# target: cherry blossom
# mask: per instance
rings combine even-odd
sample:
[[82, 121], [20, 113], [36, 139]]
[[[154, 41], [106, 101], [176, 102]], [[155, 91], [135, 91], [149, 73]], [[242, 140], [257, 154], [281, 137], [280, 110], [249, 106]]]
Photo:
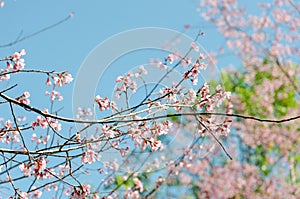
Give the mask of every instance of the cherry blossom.
[[82, 199], [86, 198], [90, 193], [90, 185], [83, 185], [79, 187], [74, 187], [73, 192], [71, 194], [70, 198], [75, 199], [75, 198]]
[[[121, 98], [119, 97], [124, 93], [128, 92], [128, 90], [131, 90], [132, 92], [136, 92], [136, 81], [135, 81], [131, 78], [135, 76], [130, 72], [126, 74], [127, 75], [117, 77], [116, 82], [119, 83], [119, 86], [116, 87], [115, 90], [117, 98]], [[141, 70], [144, 71], [145, 73], [145, 70]]]
[[47, 163], [45, 159], [46, 158], [40, 157], [36, 162], [35, 160], [34, 166], [35, 166], [33, 170], [33, 174], [35, 177], [43, 179], [47, 177], [46, 176], [45, 169], [46, 169]]
[[37, 116], [36, 121], [32, 122], [31, 126], [33, 129], [37, 126], [39, 126], [44, 129], [48, 127], [48, 120], [45, 118], [40, 117], [42, 116]]
[[143, 192], [144, 188], [143, 189], [143, 184], [138, 178], [134, 178], [133, 181], [135, 185], [135, 187], [139, 192]]
[[30, 100], [28, 98], [30, 97], [30, 93], [26, 91], [27, 92], [24, 92], [21, 96], [17, 98], [19, 102], [27, 105], [30, 104]]
[[71, 83], [73, 80], [72, 75], [66, 72], [59, 74], [56, 75], [58, 76], [52, 76], [52, 79], [55, 85], [59, 87], [63, 87], [61, 86]]
[[[33, 193], [32, 198], [36, 199], [37, 198], [41, 198], [42, 194], [42, 191], [38, 190], [35, 190]], [[35, 189], [34, 185], [32, 188]]]
[[100, 158], [99, 154], [90, 149], [89, 149], [82, 155], [82, 160], [80, 161], [84, 164], [86, 163], [91, 164]]
[[149, 143], [152, 151], [156, 151], [163, 148], [163, 146], [160, 140], [155, 140], [152, 138], [149, 139], [151, 140], [148, 140]]
[[21, 172], [24, 173], [25, 176], [31, 176], [31, 169], [30, 165], [27, 165], [24, 163], [19, 166]]

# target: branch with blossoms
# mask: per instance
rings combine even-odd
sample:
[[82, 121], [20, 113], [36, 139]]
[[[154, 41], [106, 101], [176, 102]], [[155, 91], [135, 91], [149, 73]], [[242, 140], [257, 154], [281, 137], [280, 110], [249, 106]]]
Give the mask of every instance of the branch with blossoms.
[[[163, 144], [159, 137], [168, 133], [172, 126], [172, 122], [164, 119], [170, 116], [159, 117], [155, 116], [162, 111], [169, 109], [179, 113], [185, 110], [193, 109], [195, 113], [197, 108], [201, 111], [207, 111], [212, 110], [214, 106], [221, 104], [221, 102], [230, 96], [219, 88], [214, 95], [209, 95], [209, 90], [207, 85], [201, 89], [199, 96], [196, 96], [196, 92], [192, 90], [186, 91], [180, 87], [180, 83], [175, 84], [170, 88], [162, 88], [155, 98], [146, 102], [142, 102], [140, 106], [141, 110], [134, 110], [128, 106], [126, 110], [121, 113], [117, 112], [118, 108], [114, 102], [105, 97], [95, 96], [95, 102], [98, 106], [100, 111], [114, 110], [116, 113], [111, 116], [106, 117], [97, 121], [66, 118], [50, 113], [47, 109], [41, 110], [30, 105], [30, 95], [27, 91], [18, 97], [10, 97], [4, 93], [11, 92], [15, 85], [0, 92], [1, 97], [9, 104], [13, 122], [7, 119], [4, 126], [1, 130], [1, 142], [14, 145], [11, 150], [6, 147], [1, 147], [2, 156], [5, 162], [9, 162], [10, 158], [14, 156], [14, 159], [0, 175], [7, 174], [8, 178], [0, 183], [2, 184], [11, 183], [12, 187], [15, 191], [15, 197], [20, 196], [25, 197], [38, 197], [31, 192], [36, 192], [37, 196], [41, 194], [40, 190], [36, 186], [36, 182], [41, 180], [45, 183], [50, 185], [51, 189], [56, 189], [56, 180], [61, 179], [60, 183], [70, 187], [70, 197], [83, 197], [87, 194], [90, 194], [88, 185], [76, 185], [79, 181], [74, 176], [84, 172], [73, 167], [79, 163], [77, 159], [81, 158], [81, 164], [91, 164], [100, 158], [100, 154], [112, 149], [118, 151], [122, 157], [126, 156], [132, 144], [138, 148], [136, 150], [144, 151], [149, 149], [153, 152], [163, 150]], [[22, 57], [26, 55], [25, 49], [3, 59], [1, 61], [6, 62], [6, 69], [1, 72], [2, 81], [10, 79], [12, 75], [19, 73], [38, 73], [47, 75], [46, 83], [47, 87], [53, 85], [53, 89], [66, 85], [72, 81], [72, 76], [65, 71], [59, 73], [54, 71], [24, 70], [25, 63]], [[116, 90], [116, 94], [121, 96], [125, 95], [128, 103], [128, 92], [136, 92], [136, 86], [134, 78], [147, 73], [145, 69], [141, 68], [143, 72], [138, 72], [139, 75], [128, 74], [123, 77], [119, 77], [117, 81], [120, 85]], [[76, 132], [72, 132], [73, 135], [67, 137], [62, 131], [61, 121], [92, 124]], [[15, 110], [18, 106], [24, 108], [27, 113], [37, 113], [38, 115], [34, 121], [29, 125], [18, 119]], [[203, 57], [202, 55], [183, 76], [181, 82], [188, 80], [193, 80], [197, 78], [198, 70], [202, 70], [198, 63]], [[35, 178], [26, 192], [21, 192], [16, 188], [15, 184], [32, 176]], [[91, 137], [83, 137], [83, 131], [87, 131], [97, 124], [102, 124], [101, 132], [97, 133]], [[60, 176], [65, 176], [59, 172], [59, 168], [62, 164], [67, 165], [74, 173], [66, 175], [66, 180]], [[16, 172], [17, 168], [25, 176], [19, 177], [14, 177], [10, 174]], [[204, 124], [213, 126], [213, 119], [203, 119]], [[63, 100], [52, 91], [51, 102], [56, 99]], [[62, 163], [50, 166], [51, 162], [57, 162], [60, 158]], [[46, 134], [37, 133], [37, 129], [46, 130]], [[54, 140], [54, 135], [58, 141], [49, 144], [50, 137]], [[31, 139], [28, 139], [28, 135], [30, 131], [33, 131]], [[132, 139], [131, 144], [124, 144], [128, 139]], [[140, 183], [137, 177], [133, 179], [136, 184]], [[138, 191], [142, 192], [141, 184]], [[115, 122], [114, 126], [108, 125]], [[98, 131], [98, 125], [95, 130]], [[28, 144], [29, 141], [34, 144]], [[183, 92], [187, 93], [180, 95]]]
[[[1, 152], [5, 169], [0, 172], [0, 176], [7, 175], [5, 179], [1, 180], [0, 185], [10, 184], [15, 193], [13, 197], [36, 198], [40, 197], [43, 191], [55, 191], [60, 190], [71, 198], [92, 196], [115, 197], [119, 196], [119, 189], [125, 191], [124, 196], [131, 197], [143, 195], [147, 197], [151, 195], [167, 180], [171, 177], [190, 156], [200, 149], [209, 153], [216, 145], [204, 145], [202, 141], [206, 138], [218, 144], [227, 156], [231, 158], [220, 139], [229, 135], [232, 117], [255, 120], [262, 122], [281, 123], [298, 119], [300, 116], [286, 119], [276, 120], [262, 119], [255, 117], [233, 114], [231, 110], [230, 93], [225, 91], [221, 86], [217, 86], [214, 90], [206, 83], [198, 89], [188, 89], [180, 86], [185, 81], [198, 85], [198, 75], [206, 68], [205, 57], [201, 54], [194, 63], [185, 61], [185, 69], [179, 82], [175, 82], [170, 86], [159, 87], [158, 84], [147, 94], [145, 99], [136, 106], [129, 107], [129, 95], [137, 91], [136, 79], [148, 74], [145, 68], [141, 67], [134, 73], [130, 73], [117, 77], [116, 81], [117, 85], [115, 92], [117, 98], [125, 97], [126, 108], [121, 111], [115, 102], [106, 97], [96, 96], [94, 100], [100, 112], [112, 111], [112, 114], [101, 119], [95, 120], [90, 119], [93, 114], [90, 109], [79, 108], [77, 119], [64, 117], [30, 105], [30, 95], [27, 91], [17, 97], [12, 97], [5, 94], [15, 88], [15, 85], [0, 92], [0, 96], [9, 104], [12, 121], [7, 119], [1, 129]], [[72, 82], [73, 78], [67, 71], [60, 72], [24, 69], [25, 63], [23, 57], [26, 53], [24, 49], [0, 60], [6, 63], [6, 68], [0, 73], [1, 81], [9, 80], [10, 76], [19, 73], [29, 74], [34, 73], [47, 75], [45, 85], [53, 88], [51, 92], [46, 91], [46, 95], [50, 95], [51, 102], [64, 100], [56, 89]], [[120, 165], [128, 165], [137, 154], [149, 153], [146, 160], [167, 149], [166, 139], [175, 135], [178, 130], [182, 130], [181, 135], [196, 137], [190, 146], [183, 143], [177, 147], [181, 154], [176, 161], [172, 160], [168, 161], [163, 165], [156, 163], [151, 166], [148, 161], [144, 161], [137, 168], [133, 167], [126, 170], [121, 169]], [[88, 175], [88, 171], [99, 175], [103, 180], [96, 189], [89, 184], [81, 183], [80, 176]], [[159, 176], [154, 189], [144, 188], [143, 181], [160, 173], [164, 168], [168, 171], [165, 177]], [[26, 114], [33, 113], [38, 114], [29, 124], [15, 114], [17, 107], [24, 109]], [[184, 57], [171, 54], [166, 58], [170, 65], [175, 61], [174, 69], [187, 59], [188, 52]], [[102, 156], [112, 151], [117, 152], [120, 163], [114, 160], [99, 165]], [[76, 131], [69, 130], [69, 135], [61, 122], [86, 124], [83, 128]], [[30, 186], [21, 191], [17, 184], [27, 180], [31, 181]], [[198, 49], [195, 43], [191, 43], [190, 51]], [[87, 131], [93, 132], [89, 137]], [[165, 74], [161, 79], [168, 78]], [[120, 175], [125, 177], [120, 180]], [[224, 109], [224, 112], [216, 112]], [[39, 182], [44, 185], [38, 186]]]

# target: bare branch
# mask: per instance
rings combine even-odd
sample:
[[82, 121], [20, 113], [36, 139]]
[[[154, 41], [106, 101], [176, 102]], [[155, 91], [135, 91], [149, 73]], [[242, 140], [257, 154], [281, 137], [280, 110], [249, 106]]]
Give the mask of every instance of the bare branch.
[[5, 44], [0, 45], [0, 48], [3, 48], [12, 46], [23, 41], [35, 36], [51, 29], [69, 20], [73, 15], [73, 13], [70, 13], [67, 17], [53, 24], [39, 30], [35, 32], [30, 34], [23, 37], [21, 37], [22, 31], [21, 32], [15, 41]]

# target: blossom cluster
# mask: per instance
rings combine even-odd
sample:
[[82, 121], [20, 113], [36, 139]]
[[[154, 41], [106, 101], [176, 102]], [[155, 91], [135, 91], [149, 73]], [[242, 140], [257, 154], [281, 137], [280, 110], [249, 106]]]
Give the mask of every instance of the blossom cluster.
[[[0, 81], [2, 81], [10, 79], [10, 74], [8, 74], [12, 71], [16, 71], [24, 69], [25, 63], [24, 58], [23, 60], [22, 56], [26, 55], [26, 52], [23, 48], [22, 50], [13, 54], [9, 56], [4, 58], [3, 61], [6, 61], [6, 69], [1, 69], [0, 74]], [[0, 1], [0, 5], [1, 7], [1, 3]]]
[[[51, 86], [53, 84], [55, 86], [62, 87], [62, 86], [70, 83], [74, 80], [73, 79], [72, 75], [67, 72], [63, 72], [56, 75], [57, 76], [52, 75], [50, 75], [52, 76], [47, 78], [46, 83], [47, 86]], [[52, 78], [52, 82], [51, 80]]]
[[25, 92], [20, 96], [16, 99], [19, 101], [19, 102], [27, 105], [30, 104], [30, 100], [28, 98], [30, 97], [30, 93], [26, 91], [27, 92]]
[[[50, 127], [56, 130], [56, 131], [60, 131], [61, 129], [61, 124], [58, 120], [45, 117], [43, 119], [41, 116], [37, 116], [35, 122], [34, 120], [31, 124], [31, 128], [34, 130], [36, 129], [34, 128], [38, 126], [42, 128], [43, 129], [47, 129], [45, 128]], [[44, 109], [43, 112], [45, 113], [49, 113], [48, 109]]]
[[9, 120], [7, 120], [4, 124], [4, 128], [0, 129], [1, 133], [0, 136], [0, 140], [1, 142], [6, 144], [13, 143], [18, 143], [20, 142], [20, 138], [19, 136], [20, 134], [16, 127], [13, 127], [13, 123]]
[[46, 79], [46, 86], [52, 86], [53, 84], [53, 89], [51, 92], [47, 91], [45, 93], [46, 96], [50, 96], [50, 100], [52, 101], [56, 100], [61, 101], [63, 100], [63, 96], [59, 92], [55, 90], [55, 87], [61, 87], [72, 82], [73, 80], [73, 79], [72, 75], [65, 71], [64, 72], [56, 74], [57, 75], [49, 75], [51, 76]]
[[119, 83], [119, 87], [118, 85], [115, 89], [116, 94], [116, 98], [120, 98], [122, 94], [128, 92], [130, 89], [132, 92], [136, 92], [137, 88], [136, 81], [132, 79], [134, 76], [134, 74], [130, 72], [123, 76], [118, 76], [116, 80], [117, 83]]
[[[184, 78], [186, 79], [190, 79], [194, 86], [198, 84], [198, 77], [201, 71], [201, 70], [205, 70], [207, 67], [207, 63], [204, 62], [205, 58], [203, 54], [200, 54], [198, 58], [194, 64], [192, 64], [192, 68], [184, 73]], [[194, 48], [197, 48], [194, 45], [196, 44], [193, 44]]]
[[94, 100], [98, 105], [100, 111], [110, 110], [109, 109], [111, 108], [113, 110], [117, 110], [117, 109], [116, 105], [114, 101], [109, 101], [108, 97], [101, 98], [98, 94], [94, 99]]
[[71, 194], [70, 198], [73, 199], [83, 199], [87, 198], [87, 197], [90, 193], [90, 185], [83, 185], [79, 187], [74, 187], [73, 192]]
[[36, 178], [41, 179], [50, 178], [53, 176], [48, 172], [46, 171], [47, 167], [47, 162], [45, 158], [43, 157], [39, 157], [34, 163], [34, 167], [32, 171], [31, 166], [31, 164], [26, 164], [24, 163], [19, 166], [20, 171], [26, 176], [29, 176], [34, 175]]

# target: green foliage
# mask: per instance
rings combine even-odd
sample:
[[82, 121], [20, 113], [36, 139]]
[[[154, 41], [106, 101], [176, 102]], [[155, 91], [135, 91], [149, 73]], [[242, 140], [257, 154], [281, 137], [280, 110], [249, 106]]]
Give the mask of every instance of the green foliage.
[[[283, 86], [276, 90], [275, 93], [274, 110], [275, 110], [276, 116], [281, 117], [287, 115], [288, 108], [295, 108], [297, 107], [296, 96], [296, 92], [292, 90], [288, 90], [288, 88]], [[286, 97], [284, 98], [279, 98], [279, 94], [281, 93], [285, 93]]]
[[223, 83], [225, 87], [225, 90], [232, 92], [233, 95], [237, 95], [240, 101], [245, 104], [245, 108], [244, 113], [248, 115], [263, 117], [265, 116], [259, 112], [260, 109], [259, 104], [254, 104], [251, 98], [251, 97], [257, 95], [254, 89], [254, 87], [249, 85], [245, 83], [245, 74], [241, 73], [226, 73], [224, 70], [221, 75], [222, 75]]
[[258, 168], [261, 174], [265, 175], [266, 177], [271, 171], [271, 164], [270, 166], [267, 160], [267, 152], [261, 145], [254, 148], [254, 152], [252, 156], [253, 158], [254, 163]]
[[[168, 118], [171, 122], [178, 123], [180, 122], [180, 118], [176, 116], [170, 116], [172, 117], [168, 117]], [[175, 113], [174, 111], [168, 110], [167, 113], [169, 115], [171, 115]]]
[[119, 186], [124, 186], [126, 188], [134, 186], [134, 183], [132, 178], [131, 177], [126, 180], [123, 179], [124, 176], [120, 175], [116, 175], [115, 180], [116, 185]]

